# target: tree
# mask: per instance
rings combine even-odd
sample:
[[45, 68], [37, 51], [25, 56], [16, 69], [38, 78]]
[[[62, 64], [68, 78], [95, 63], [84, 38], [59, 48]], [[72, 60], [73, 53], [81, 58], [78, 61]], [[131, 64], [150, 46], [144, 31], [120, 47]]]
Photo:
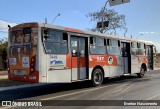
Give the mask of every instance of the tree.
[[0, 56], [2, 59], [2, 64], [4, 69], [8, 68], [7, 67], [7, 61], [6, 63], [7, 59], [7, 52], [8, 40], [5, 38], [4, 38], [0, 40]]
[[102, 18], [104, 22], [105, 21], [109, 21], [109, 26], [104, 28], [97, 28], [95, 25], [95, 27], [90, 29], [91, 31], [95, 31], [103, 33], [107, 33], [106, 32], [109, 34], [113, 34], [115, 35], [117, 34], [116, 31], [118, 29], [125, 29], [126, 31], [126, 26], [125, 28], [126, 24], [125, 19], [125, 15], [119, 15], [117, 11], [116, 13], [113, 9], [111, 10], [106, 10], [108, 9], [103, 10], [103, 7], [100, 11], [92, 12], [87, 14], [86, 16], [90, 18], [92, 20], [90, 21], [96, 22], [97, 25], [97, 22], [102, 22]]

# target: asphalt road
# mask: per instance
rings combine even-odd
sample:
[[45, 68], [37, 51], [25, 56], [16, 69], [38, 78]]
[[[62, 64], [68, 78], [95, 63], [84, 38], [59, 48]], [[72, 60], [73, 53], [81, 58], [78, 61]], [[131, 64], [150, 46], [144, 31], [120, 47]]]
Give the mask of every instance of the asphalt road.
[[[105, 103], [112, 102], [111, 104], [114, 104], [114, 102], [118, 103], [118, 99], [121, 103], [121, 100], [160, 100], [160, 70], [155, 70], [157, 71], [151, 71], [147, 72], [145, 76], [142, 78], [137, 78], [137, 76], [136, 75], [128, 76], [122, 78], [118, 78], [106, 79], [101, 87], [92, 87], [89, 82], [81, 82], [69, 84], [56, 84], [52, 84], [41, 86], [36, 87], [19, 89], [4, 91], [0, 92], [0, 100], [12, 100], [10, 101], [19, 100], [25, 100], [23, 101], [29, 100], [42, 101], [49, 100], [43, 103], [48, 106], [42, 107], [43, 108], [47, 108], [45, 109], [53, 108], [52, 105], [61, 105], [59, 106], [54, 106], [54, 108], [61, 109], [68, 109], [78, 109], [85, 108], [90, 109], [94, 108], [111, 109], [160, 109], [160, 106], [104, 106]], [[94, 106], [100, 102], [105, 102], [100, 106]], [[3, 107], [3, 109], [10, 108], [16, 108], [14, 107]], [[17, 107], [20, 108], [30, 108], [28, 107]], [[31, 107], [39, 109], [41, 107]], [[86, 106], [86, 105], [90, 104], [92, 106]], [[68, 106], [61, 106], [63, 105], [70, 105]], [[80, 105], [82, 104], [85, 105], [85, 106]], [[78, 105], [80, 106], [75, 106]]]

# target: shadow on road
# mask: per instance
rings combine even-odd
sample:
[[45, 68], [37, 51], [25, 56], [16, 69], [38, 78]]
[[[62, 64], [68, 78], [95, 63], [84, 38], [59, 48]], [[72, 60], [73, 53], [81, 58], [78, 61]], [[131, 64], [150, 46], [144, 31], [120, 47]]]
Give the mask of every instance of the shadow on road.
[[[44, 95], [51, 94], [59, 92], [72, 91], [77, 91], [79, 89], [85, 89], [93, 87], [91, 83], [91, 81], [82, 81], [84, 82], [79, 82], [64, 84], [48, 84], [40, 86], [31, 87], [25, 88], [21, 88], [12, 90], [2, 91], [0, 93], [0, 100], [9, 100], [13, 101], [13, 100], [26, 98], [39, 96]], [[104, 82], [102, 86], [109, 85], [109, 84], [122, 83], [127, 82], [138, 79], [137, 76], [127, 76], [123, 77], [108, 79], [104, 79]]]

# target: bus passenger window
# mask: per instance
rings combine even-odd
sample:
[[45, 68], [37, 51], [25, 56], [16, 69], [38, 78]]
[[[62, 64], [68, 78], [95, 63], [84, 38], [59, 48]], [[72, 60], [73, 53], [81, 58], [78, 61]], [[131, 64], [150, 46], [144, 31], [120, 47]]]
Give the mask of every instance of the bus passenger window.
[[134, 55], [138, 55], [138, 44], [139, 43], [133, 42], [131, 44], [131, 54]]
[[78, 39], [74, 37], [73, 39], [72, 37], [71, 44], [71, 50], [72, 56], [75, 56], [75, 58], [78, 54], [77, 50], [78, 52], [77, 48], [78, 44]]
[[46, 51], [46, 53], [51, 54], [67, 54], [68, 50], [68, 34], [66, 33], [62, 33], [64, 32], [54, 30], [46, 29], [48, 30], [44, 30], [44, 34], [48, 37], [47, 38], [43, 37], [45, 38], [44, 43], [44, 47]]
[[143, 43], [139, 43], [138, 51], [139, 55], [146, 55], [146, 53], [145, 44]]
[[111, 39], [107, 39], [107, 43], [109, 44], [107, 47], [107, 53], [111, 55], [121, 55], [121, 49], [120, 51], [119, 41], [117, 40]]
[[93, 37], [90, 37], [90, 44], [93, 44]]
[[68, 41], [68, 34], [67, 33], [63, 33], [63, 41]]
[[105, 38], [104, 40], [104, 38], [96, 37], [90, 37], [90, 50], [91, 54], [106, 54]]

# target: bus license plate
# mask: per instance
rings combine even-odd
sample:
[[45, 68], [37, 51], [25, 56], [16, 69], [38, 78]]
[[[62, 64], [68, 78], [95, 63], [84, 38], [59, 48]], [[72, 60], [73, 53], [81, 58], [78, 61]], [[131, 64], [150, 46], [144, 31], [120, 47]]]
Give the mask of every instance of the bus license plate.
[[14, 75], [20, 75], [21, 76], [26, 75], [24, 70], [14, 70]]

